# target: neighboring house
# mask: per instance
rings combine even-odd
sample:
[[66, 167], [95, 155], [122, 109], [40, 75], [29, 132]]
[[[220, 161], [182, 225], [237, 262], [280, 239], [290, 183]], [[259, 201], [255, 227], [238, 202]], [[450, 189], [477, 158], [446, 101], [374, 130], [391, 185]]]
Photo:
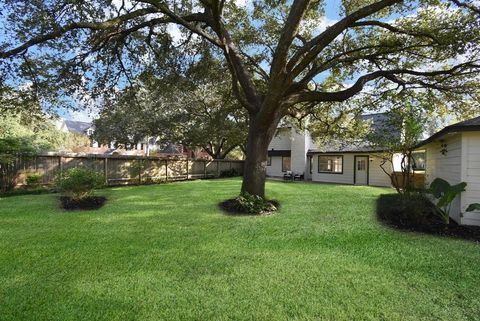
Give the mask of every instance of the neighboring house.
[[85, 135], [89, 137], [94, 134], [94, 128], [91, 123], [87, 122], [68, 120], [63, 120], [67, 130], [70, 132]]
[[78, 121], [72, 120], [58, 119], [55, 124], [58, 129], [67, 132], [83, 135], [89, 138], [90, 142], [90, 146], [77, 146], [82, 152], [88, 154], [102, 154], [111, 155], [115, 154], [124, 155], [144, 155], [150, 153], [148, 152], [158, 150], [158, 140], [154, 138], [150, 138], [136, 144], [132, 144], [127, 146], [119, 145], [114, 142], [111, 142], [107, 144], [100, 144], [93, 139], [92, 136], [95, 132], [95, 128], [93, 124], [89, 122]]
[[[291, 126], [279, 128], [268, 149], [267, 175], [279, 177], [288, 171], [304, 175], [306, 180], [321, 182], [349, 184], [383, 186], [391, 186], [391, 179], [381, 168], [382, 159], [379, 154], [381, 151], [371, 148], [367, 142], [362, 142], [355, 144], [346, 144], [342, 142], [331, 142], [323, 146], [316, 146], [307, 130], [299, 130]], [[371, 122], [372, 130], [380, 130], [386, 122], [385, 114], [362, 115], [362, 120]], [[387, 167], [387, 171], [393, 172], [393, 168]]]
[[184, 147], [182, 144], [162, 143], [158, 137], [148, 137], [135, 144], [126, 144], [128, 145], [118, 144], [113, 141], [107, 144], [100, 144], [91, 138], [95, 131], [95, 129], [92, 123], [72, 120], [58, 119], [55, 124], [56, 128], [62, 131], [78, 134], [86, 136], [90, 139], [90, 146], [77, 146], [81, 153], [89, 154], [106, 155], [136, 155], [140, 156], [149, 155], [154, 155], [162, 157], [193, 157], [191, 156], [210, 159], [210, 157], [201, 151], [193, 151]]
[[472, 119], [454, 124], [446, 127], [422, 142], [418, 146], [418, 150], [425, 150], [426, 158], [426, 170], [425, 175], [427, 184], [431, 183], [437, 177], [443, 178], [451, 184], [456, 184], [462, 182], [466, 182], [467, 184], [465, 192], [455, 199], [452, 205], [450, 215], [457, 223], [471, 225], [480, 225], [480, 212], [465, 212], [466, 207], [470, 204], [475, 203], [480, 203], [480, 116]]

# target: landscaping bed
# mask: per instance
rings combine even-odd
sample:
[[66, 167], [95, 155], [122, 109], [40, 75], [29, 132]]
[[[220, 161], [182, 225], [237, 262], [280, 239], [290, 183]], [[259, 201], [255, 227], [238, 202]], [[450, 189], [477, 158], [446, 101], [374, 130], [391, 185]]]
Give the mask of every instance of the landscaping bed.
[[226, 213], [232, 215], [270, 215], [275, 213], [279, 208], [279, 202], [275, 200], [270, 200], [266, 199], [256, 196], [245, 193], [235, 198], [224, 201], [219, 203], [219, 207]]
[[100, 196], [91, 196], [78, 200], [70, 197], [64, 196], [60, 196], [61, 207], [66, 210], [93, 210], [98, 209], [102, 207], [106, 201], [106, 197]]
[[377, 216], [380, 222], [390, 227], [401, 230], [456, 238], [476, 241], [480, 242], [480, 226], [470, 226], [460, 225], [450, 219], [448, 225], [442, 222], [435, 213], [435, 205], [429, 201], [426, 197], [417, 195], [408, 200], [403, 199], [401, 195], [397, 194], [388, 194], [384, 195], [380, 195], [377, 201]]
[[[269, 215], [273, 214], [277, 211], [276, 210], [272, 211], [264, 211], [260, 213], [250, 212], [246, 211], [240, 206], [239, 205], [237, 199], [229, 199], [219, 203], [219, 207], [227, 214], [232, 215]], [[267, 202], [270, 202], [275, 208], [279, 209], [279, 204], [277, 201], [271, 200]]]

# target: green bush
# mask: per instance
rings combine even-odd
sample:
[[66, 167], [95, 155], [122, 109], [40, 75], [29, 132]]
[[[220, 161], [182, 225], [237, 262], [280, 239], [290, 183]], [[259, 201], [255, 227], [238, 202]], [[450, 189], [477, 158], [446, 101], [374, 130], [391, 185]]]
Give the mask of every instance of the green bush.
[[241, 212], [251, 214], [262, 214], [276, 211], [278, 206], [277, 202], [267, 200], [261, 197], [256, 195], [252, 195], [248, 193], [243, 193], [234, 200], [238, 211]]
[[224, 170], [220, 172], [219, 176], [222, 177], [231, 177], [240, 176], [240, 175], [235, 168], [232, 168], [228, 170]]
[[397, 194], [393, 194], [381, 195], [377, 201], [377, 216], [383, 221], [399, 226], [407, 227], [416, 226], [428, 226], [441, 224], [445, 224], [445, 222], [438, 214], [438, 209], [435, 204], [432, 203], [424, 193], [413, 193], [408, 196]]
[[87, 168], [77, 167], [79, 168], [75, 168], [69, 169], [60, 174], [57, 175], [55, 182], [56, 187], [58, 191], [62, 193], [62, 195], [69, 197], [75, 200], [79, 200], [83, 199], [92, 195], [94, 189], [103, 187], [104, 183], [104, 179], [103, 176], [92, 170]]
[[39, 184], [41, 179], [41, 175], [37, 174], [31, 174], [33, 175], [28, 175], [26, 178], [26, 182], [27, 186], [35, 186]]

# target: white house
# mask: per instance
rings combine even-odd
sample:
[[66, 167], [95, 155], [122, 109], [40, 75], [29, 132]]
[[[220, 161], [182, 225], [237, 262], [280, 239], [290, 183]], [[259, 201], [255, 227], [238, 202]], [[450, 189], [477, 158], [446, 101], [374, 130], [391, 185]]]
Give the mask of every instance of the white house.
[[182, 154], [183, 151], [178, 151], [177, 145], [170, 144], [166, 144], [165, 151], [161, 150], [159, 144], [159, 139], [156, 137], [148, 137], [134, 144], [129, 144], [121, 149], [117, 148], [117, 144], [113, 141], [103, 145], [94, 140], [92, 136], [95, 132], [95, 127], [91, 122], [87, 122], [62, 119], [64, 118], [60, 118], [55, 121], [56, 128], [64, 132], [68, 132], [83, 135], [89, 138], [90, 142], [90, 147], [86, 148], [84, 152], [91, 154], [109, 154], [118, 153], [124, 155], [142, 155], [144, 154], [149, 155], [150, 152], [156, 152], [160, 151], [165, 153], [174, 154]]
[[[270, 144], [268, 150], [267, 175], [274, 177], [281, 177], [288, 171], [298, 174], [304, 174], [305, 180], [333, 183], [380, 186], [391, 186], [391, 179], [380, 167], [381, 159], [378, 150], [374, 150], [366, 144], [331, 144], [337, 147], [319, 146], [315, 144], [307, 130], [299, 130], [290, 126], [277, 129], [277, 133]], [[372, 121], [372, 128], [380, 128], [381, 123], [386, 122], [385, 114], [373, 114], [361, 116], [366, 121]], [[394, 170], [387, 167], [390, 172]]]
[[[307, 130], [299, 130], [290, 126], [280, 128], [270, 144], [268, 152], [267, 175], [274, 177], [281, 177], [288, 171], [305, 175], [305, 180], [320, 182], [347, 184], [381, 186], [391, 186], [391, 181], [389, 177], [380, 166], [381, 162], [380, 151], [372, 149], [368, 144], [360, 145], [339, 144], [340, 147], [316, 146]], [[473, 203], [480, 203], [480, 117], [472, 119], [448, 126], [420, 143], [417, 148], [417, 152], [424, 160], [419, 169], [425, 170], [425, 182], [427, 186], [437, 177], [443, 178], [452, 184], [463, 182], [467, 183], [466, 191], [454, 200], [451, 209], [451, 217], [458, 223], [468, 225], [480, 225], [480, 212], [465, 212], [466, 208]], [[364, 115], [363, 119], [371, 119], [374, 127], [379, 125], [385, 120], [383, 114]], [[400, 166], [396, 164], [385, 169], [390, 172], [399, 171]]]
[[480, 225], [480, 212], [467, 212], [465, 211], [469, 204], [476, 203], [480, 203], [480, 116], [472, 119], [448, 126], [430, 137], [419, 144], [418, 148], [425, 150], [426, 158], [426, 184], [430, 184], [437, 177], [443, 178], [451, 184], [456, 184], [462, 182], [467, 182], [466, 191], [454, 200], [451, 208], [450, 215], [457, 223], [469, 225]]

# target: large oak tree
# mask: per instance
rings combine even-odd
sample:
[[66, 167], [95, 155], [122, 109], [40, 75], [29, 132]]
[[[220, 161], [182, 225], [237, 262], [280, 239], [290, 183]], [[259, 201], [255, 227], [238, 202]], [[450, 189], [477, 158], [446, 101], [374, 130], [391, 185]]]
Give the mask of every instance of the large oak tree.
[[[227, 63], [236, 98], [249, 115], [247, 152], [242, 191], [264, 196], [266, 152], [280, 119], [289, 114], [315, 113], [332, 104], [344, 102], [364, 91], [385, 92], [420, 90], [465, 101], [478, 94], [480, 11], [473, 1], [464, 0], [422, 0], [418, 1], [384, 0], [345, 0], [336, 2], [340, 18], [325, 25], [325, 3], [321, 1], [297, 0], [241, 2], [220, 0], [178, 1], [145, 0], [115, 1], [38, 0], [34, 2], [3, 0], [0, 9], [6, 13], [7, 35], [0, 45], [3, 83], [9, 86], [26, 76], [43, 100], [54, 92], [58, 96], [76, 94], [80, 84], [92, 97], [106, 90], [125, 86], [146, 68], [157, 74], [173, 69], [181, 73], [183, 66], [198, 60], [198, 47], [206, 44]], [[179, 33], [184, 36], [174, 38]]]

